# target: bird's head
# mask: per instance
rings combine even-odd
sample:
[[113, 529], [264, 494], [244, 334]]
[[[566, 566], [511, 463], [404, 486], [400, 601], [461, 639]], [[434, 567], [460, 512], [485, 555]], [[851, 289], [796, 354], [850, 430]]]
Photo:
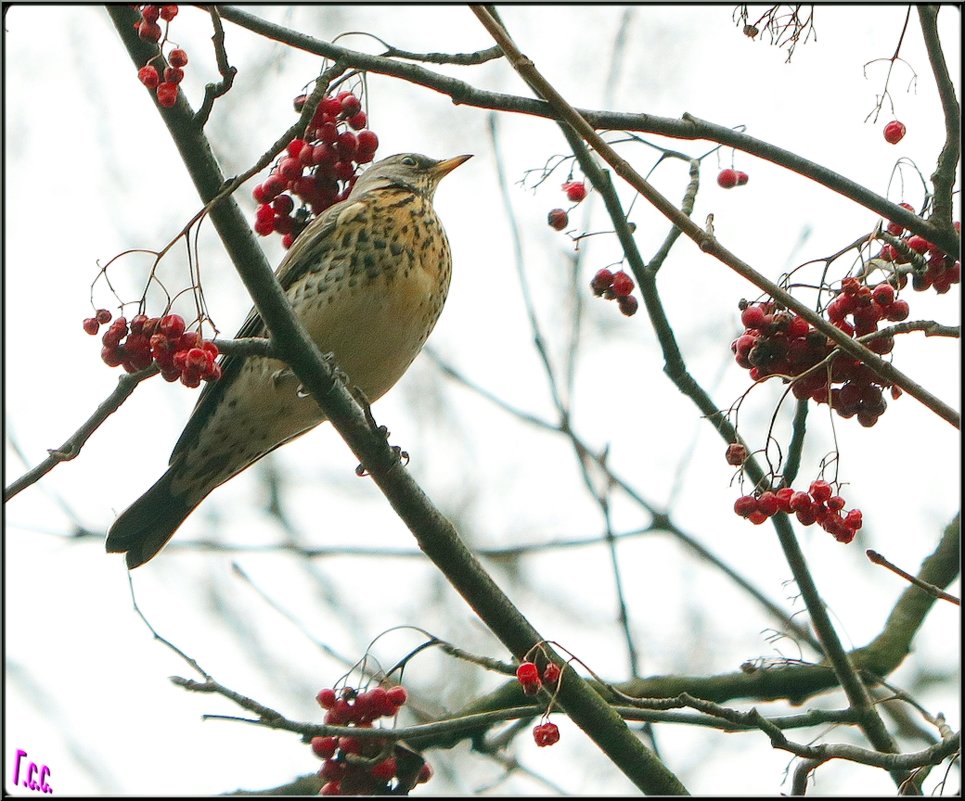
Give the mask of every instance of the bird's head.
[[394, 155], [374, 163], [361, 175], [351, 193], [350, 198], [364, 192], [391, 187], [398, 187], [410, 189], [431, 199], [439, 183], [444, 176], [469, 159], [472, 155], [464, 155], [442, 160], [435, 160], [420, 154], [405, 153]]

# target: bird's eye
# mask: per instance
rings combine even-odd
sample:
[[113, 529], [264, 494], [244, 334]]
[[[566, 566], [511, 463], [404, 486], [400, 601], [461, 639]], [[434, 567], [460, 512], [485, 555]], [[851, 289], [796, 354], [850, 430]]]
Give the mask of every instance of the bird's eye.
[[401, 163], [407, 166], [416, 166], [416, 159], [411, 156], [405, 156], [401, 161]]

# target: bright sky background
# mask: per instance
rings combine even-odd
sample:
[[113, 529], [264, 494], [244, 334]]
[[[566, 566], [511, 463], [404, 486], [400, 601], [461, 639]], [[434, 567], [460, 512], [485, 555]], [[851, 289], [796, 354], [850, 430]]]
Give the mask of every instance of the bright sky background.
[[[78, 525], [99, 533], [161, 474], [197, 393], [153, 379], [101, 427], [78, 456], [6, 505], [4, 564], [5, 715], [4, 782], [9, 791], [16, 750], [49, 767], [55, 794], [201, 794], [273, 787], [319, 766], [296, 736], [240, 723], [200, 720], [203, 714], [244, 715], [224, 699], [187, 694], [166, 677], [194, 675], [184, 662], [155, 640], [132, 609], [122, 558], [104, 555], [101, 539], [70, 540]], [[99, 362], [100, 342], [81, 331], [97, 266], [125, 249], [164, 245], [199, 208], [198, 196], [103, 7], [14, 6], [4, 17], [4, 267], [5, 485], [66, 440], [114, 388], [118, 374]], [[912, 93], [906, 66], [897, 65], [890, 91], [908, 136], [894, 147], [880, 135], [892, 112], [865, 123], [884, 82], [885, 65], [862, 66], [894, 52], [906, 7], [818, 8], [817, 37], [785, 64], [785, 51], [743, 37], [728, 7], [536, 7], [505, 7], [504, 20], [521, 48], [573, 105], [677, 117], [685, 111], [795, 151], [883, 194], [898, 158], [911, 159], [929, 176], [944, 136], [935, 89], [914, 15], [901, 53], [919, 74]], [[175, 546], [132, 575], [139, 605], [154, 627], [223, 683], [297, 720], [322, 720], [313, 694], [336, 681], [379, 632], [416, 624], [476, 654], [509, 658], [424, 558], [334, 556], [305, 563], [284, 553], [215, 552]], [[627, 319], [584, 289], [595, 270], [620, 258], [613, 237], [588, 239], [581, 271], [585, 321], [574, 400], [574, 426], [640, 493], [788, 610], [800, 609], [772, 529], [738, 520], [723, 443], [666, 378], [646, 314]], [[552, 403], [524, 310], [485, 111], [456, 105], [438, 93], [374, 75], [368, 83], [370, 120], [381, 141], [380, 156], [413, 150], [440, 158], [468, 152], [477, 156], [444, 181], [435, 202], [453, 245], [454, 274], [449, 301], [429, 345], [448, 363], [516, 408], [553, 421]], [[448, 379], [425, 357], [374, 410], [412, 457], [411, 472], [472, 545], [481, 548], [601, 536], [603, 522], [563, 438], [534, 429]], [[959, 434], [910, 397], [903, 397], [870, 429], [835, 419], [846, 498], [864, 511], [865, 527], [853, 545], [841, 546], [816, 527], [798, 530], [813, 573], [846, 645], [861, 646], [877, 634], [904, 584], [863, 558], [870, 546], [914, 573], [959, 505]], [[284, 542], [286, 532], [266, 510], [265, 470], [279, 471], [284, 508], [304, 546], [412, 548], [415, 542], [371, 482], [354, 477], [355, 459], [325, 425], [217, 491], [179, 531], [175, 544], [212, 539], [239, 546]], [[642, 674], [723, 674], [756, 657], [798, 656], [794, 644], [767, 642], [771, 617], [664, 534], [623, 542], [619, 552]], [[713, 214], [719, 239], [772, 279], [793, 265], [834, 252], [875, 226], [875, 215], [798, 176], [738, 153], [733, 164], [751, 175], [748, 186], [728, 192], [715, 186], [718, 155], [705, 159], [694, 220]], [[596, 547], [542, 552], [508, 565], [486, 564], [536, 627], [615, 681], [628, 676], [608, 554]], [[500, 150], [540, 324], [558, 366], [566, 347], [571, 244], [546, 226], [546, 211], [563, 203], [560, 171], [534, 193], [517, 182], [567, 147], [554, 123], [501, 114]], [[320, 61], [225, 24], [229, 58], [239, 71], [233, 90], [217, 103], [207, 131], [228, 176], [248, 168], [294, 119], [290, 102], [317, 73]], [[739, 331], [737, 301], [758, 292], [682, 239], [659, 275], [663, 300], [693, 374], [723, 407], [747, 389], [746, 374], [733, 364], [728, 344]], [[564, 739], [538, 752], [526, 730], [512, 748], [522, 764], [551, 785], [462, 748], [427, 754], [438, 775], [421, 794], [633, 793], [634, 789], [575, 727], [556, 715]], [[360, 7], [248, 9], [320, 38], [366, 30], [405, 50], [463, 52], [487, 48], [491, 40], [466, 7]], [[790, 759], [757, 734], [731, 735], [661, 725], [660, 752], [692, 793], [777, 794]], [[915, 697], [958, 729], [959, 615], [939, 603], [893, 681], [905, 687], [927, 672], [946, 677]], [[500, 685], [502, 678], [431, 653], [415, 659], [406, 677], [416, 703], [438, 715]], [[959, 342], [910, 335], [895, 348], [895, 364], [947, 402], [959, 407]], [[207, 224], [200, 245], [207, 303], [223, 334], [230, 337], [251, 304]], [[184, 7], [170, 35], [190, 53], [184, 87], [196, 109], [205, 83], [216, 79], [207, 14]], [[818, 772], [818, 794], [893, 793], [882, 772], [834, 764]], [[500, 61], [443, 71], [484, 88], [530, 96], [511, 68]], [[826, 408], [812, 412], [800, 483], [808, 482], [833, 444]], [[761, 444], [778, 389], [767, 385], [754, 391], [740, 418], [744, 438]], [[943, 297], [909, 293], [913, 317], [959, 325], [959, 286]], [[639, 200], [631, 215], [645, 259], [665, 237], [667, 225]], [[939, 15], [950, 73], [960, 75], [959, 11], [947, 7]], [[116, 262], [109, 275], [128, 298], [139, 293], [146, 262], [133, 257]], [[614, 531], [633, 531], [649, 517], [618, 492], [611, 507]], [[411, 632], [384, 637], [375, 652], [388, 666], [421, 641]], [[651, 178], [676, 203], [687, 178], [679, 162], [661, 166]], [[572, 215], [579, 230], [609, 230], [599, 199], [593, 196]], [[627, 45], [616, 82], [607, 85], [616, 32], [626, 25]], [[622, 152], [645, 175], [654, 163], [654, 151], [641, 145]], [[905, 197], [895, 181], [888, 197], [921, 204], [921, 186], [908, 179]], [[694, 156], [708, 152], [707, 142], [661, 142]], [[378, 52], [373, 41], [353, 36], [339, 43]], [[184, 261], [177, 254], [165, 269], [173, 284]], [[238, 198], [252, 217], [251, 183]], [[838, 729], [826, 740], [860, 742]], [[96, 307], [110, 303], [99, 284]]]

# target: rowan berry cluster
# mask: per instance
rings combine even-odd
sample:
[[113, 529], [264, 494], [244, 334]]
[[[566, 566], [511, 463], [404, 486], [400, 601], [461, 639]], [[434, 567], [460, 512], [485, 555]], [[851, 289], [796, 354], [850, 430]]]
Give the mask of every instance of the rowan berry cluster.
[[741, 171], [737, 171], [731, 168], [725, 168], [717, 175], [717, 182], [719, 186], [725, 189], [729, 189], [738, 186], [742, 186], [748, 183], [749, 177], [747, 173]]
[[631, 294], [635, 286], [633, 279], [629, 274], [621, 270], [614, 273], [606, 268], [601, 268], [594, 276], [590, 283], [591, 290], [598, 297], [602, 297], [608, 300], [616, 300], [621, 312], [626, 316], [633, 316], [639, 308], [638, 300]]
[[[186, 387], [197, 388], [202, 380], [214, 381], [221, 377], [221, 365], [215, 361], [219, 353], [216, 343], [203, 339], [197, 332], [186, 331], [184, 319], [180, 315], [170, 314], [160, 318], [139, 314], [128, 321], [123, 317], [116, 318], [103, 335], [101, 358], [110, 367], [122, 366], [128, 373], [136, 372], [156, 363], [164, 379], [170, 382], [180, 380]], [[108, 309], [99, 309], [94, 317], [83, 320], [84, 331], [93, 336], [98, 334], [100, 326], [111, 322], [112, 316]]]
[[[188, 62], [187, 52], [181, 48], [172, 48], [167, 55], [168, 66], [164, 67], [161, 74], [151, 62], [163, 55], [161, 51], [139, 70], [138, 78], [147, 88], [156, 91], [157, 101], [162, 107], [169, 108], [175, 105], [179, 90], [179, 86], [184, 76], [184, 68]], [[178, 5], [141, 5], [136, 7], [142, 17], [134, 25], [140, 38], [146, 41], [158, 43], [162, 38], [162, 32], [158, 18], [168, 23], [178, 14]], [[167, 38], [165, 30], [164, 39]]]
[[[318, 774], [327, 781], [320, 790], [321, 795], [383, 795], [396, 793], [399, 764], [394, 755], [392, 740], [367, 737], [339, 736], [318, 736], [311, 740], [311, 749], [324, 763]], [[348, 686], [337, 692], [333, 689], [322, 689], [315, 698], [326, 712], [324, 723], [328, 725], [353, 726], [362, 729], [371, 729], [374, 722], [382, 717], [394, 717], [407, 700], [407, 693], [401, 685], [385, 688], [378, 686], [361, 692]], [[424, 762], [415, 783], [425, 783], [432, 777], [432, 768]]]
[[[575, 205], [583, 201], [587, 195], [587, 188], [585, 182], [581, 181], [567, 181], [562, 184], [561, 188], [571, 202]], [[547, 221], [548, 225], [558, 231], [564, 230], [569, 223], [568, 211], [561, 208], [555, 208], [550, 211], [547, 216]]]
[[[815, 480], [810, 485], [808, 492], [796, 491], [789, 487], [784, 487], [774, 491], [766, 491], [757, 496], [745, 495], [736, 500], [734, 506], [735, 513], [758, 526], [778, 512], [793, 513], [804, 526], [817, 523], [841, 543], [850, 543], [862, 525], [862, 513], [859, 509], [844, 510], [846, 502], [840, 495], [834, 494], [830, 484], [822, 480]], [[730, 449], [728, 449], [728, 460], [730, 463]]]
[[[832, 353], [833, 343], [801, 317], [778, 309], [772, 300], [754, 304], [743, 301], [741, 318], [746, 330], [730, 344], [737, 363], [748, 371], [755, 382], [777, 374], [786, 382], [792, 382], [791, 391], [800, 400], [809, 398], [818, 403], [830, 403], [832, 409], [843, 418], [857, 417], [860, 424], [869, 427], [874, 425], [887, 406], [882, 390], [891, 384], [857, 359], [841, 354], [836, 355], [826, 367], [816, 367]], [[826, 309], [829, 321], [850, 336], [862, 336], [875, 332], [881, 320], [898, 321], [908, 318], [909, 308], [905, 301], [896, 299], [892, 285], [880, 284], [872, 290], [853, 277], [843, 280], [841, 290]], [[879, 354], [888, 354], [894, 347], [894, 338], [890, 334], [867, 341], [868, 348]], [[892, 388], [892, 397], [897, 398], [901, 390]]]
[[[368, 119], [359, 99], [353, 92], [346, 91], [323, 98], [306, 130], [304, 137], [293, 139], [267, 179], [253, 189], [253, 197], [260, 204], [256, 213], [254, 229], [261, 236], [280, 233], [284, 248], [290, 248], [295, 239], [313, 218], [332, 205], [347, 198], [358, 177], [358, 166], [373, 161], [379, 142], [377, 134], [366, 127]], [[300, 113], [306, 101], [306, 95], [299, 95], [294, 102], [295, 111]]]
[[[916, 291], [924, 291], [932, 287], [938, 295], [949, 291], [951, 285], [960, 283], [960, 261], [945, 253], [939, 248], [922, 237], [908, 232], [898, 223], [888, 222], [884, 232], [899, 240], [897, 246], [889, 242], [883, 245], [878, 257], [881, 261], [896, 265], [896, 281], [899, 288], [903, 288], [908, 281], [907, 273], [911, 273], [912, 288]], [[900, 206], [910, 211], [915, 211], [910, 204], [901, 202]], [[960, 221], [955, 221], [954, 227], [960, 234]]]
[[[550, 688], [556, 688], [560, 679], [561, 671], [558, 665], [552, 662], [548, 663], [541, 674], [536, 664], [529, 661], [523, 661], [517, 669], [516, 676], [525, 694], [529, 696], [535, 696], [544, 685]], [[543, 747], [550, 746], [559, 741], [560, 737], [558, 727], [549, 721], [545, 721], [534, 727], [533, 732], [534, 739], [538, 746]]]

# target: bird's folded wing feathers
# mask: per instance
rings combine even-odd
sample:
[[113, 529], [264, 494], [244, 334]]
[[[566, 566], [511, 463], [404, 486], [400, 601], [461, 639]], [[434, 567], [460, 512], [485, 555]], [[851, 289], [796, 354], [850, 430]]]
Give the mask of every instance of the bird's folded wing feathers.
[[[332, 246], [330, 239], [340, 216], [351, 207], [366, 203], [365, 199], [351, 199], [332, 205], [314, 220], [309, 225], [295, 241], [274, 273], [283, 290], [287, 291], [315, 260], [310, 251], [324, 251]], [[223, 355], [220, 360], [222, 374], [219, 380], [206, 383], [187, 423], [171, 454], [169, 465], [173, 464], [181, 452], [198, 436], [207, 418], [202, 410], [216, 404], [224, 390], [230, 383], [245, 358]], [[267, 330], [257, 309], [253, 307], [234, 338], [267, 337]]]

